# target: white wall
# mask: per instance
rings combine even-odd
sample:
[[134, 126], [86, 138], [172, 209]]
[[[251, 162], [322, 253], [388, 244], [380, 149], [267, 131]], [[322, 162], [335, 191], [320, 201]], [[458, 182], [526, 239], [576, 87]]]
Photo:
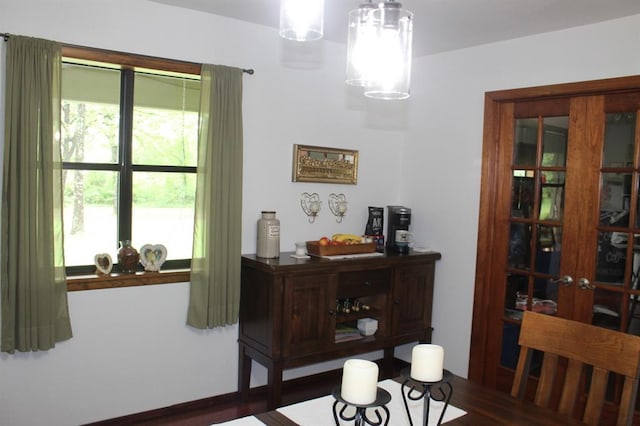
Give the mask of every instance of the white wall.
[[460, 374], [466, 374], [469, 352], [475, 270], [481, 160], [484, 93], [490, 91], [640, 74], [640, 57], [638, 53], [640, 14], [635, 16], [584, 27], [498, 43], [421, 58], [415, 61], [410, 129], [402, 166], [409, 172], [404, 175], [403, 194], [413, 211], [413, 231], [429, 245], [442, 252], [443, 257], [437, 266], [434, 311], [434, 342], [445, 346], [447, 367]]
[[[474, 272], [481, 144], [483, 92], [490, 90], [639, 73], [639, 60], [628, 54], [638, 46], [638, 37], [632, 29], [640, 24], [640, 17], [424, 58], [415, 61], [412, 97], [408, 102], [368, 102], [343, 84], [345, 46], [329, 42], [315, 43], [309, 53], [281, 40], [273, 29], [139, 0], [59, 0], [6, 0], [0, 3], [0, 31], [51, 39], [68, 43], [177, 59], [255, 68], [256, 74], [244, 78], [245, 153], [244, 174], [243, 253], [255, 252], [255, 224], [261, 210], [276, 210], [282, 225], [281, 248], [293, 250], [293, 242], [339, 232], [363, 232], [369, 205], [405, 204], [413, 208], [413, 228], [419, 243], [443, 252], [443, 259], [438, 263], [434, 309], [435, 342], [445, 345], [447, 368], [464, 375], [467, 369]], [[43, 423], [51, 425], [80, 424], [236, 391], [237, 327], [198, 332], [185, 326], [188, 283], [132, 288], [74, 292], [69, 295], [74, 338], [45, 353], [0, 354], [0, 424], [16, 425]], [[361, 151], [358, 186], [291, 183], [292, 144], [296, 143], [349, 148]], [[325, 207], [315, 225], [309, 224], [298, 206], [301, 192], [319, 192]], [[330, 192], [344, 192], [350, 207], [343, 224], [337, 224], [329, 213], [325, 202]], [[287, 377], [339, 366], [339, 362], [287, 372]], [[254, 368], [253, 384], [265, 383], [264, 368]], [[408, 345], [398, 352], [407, 359]]]

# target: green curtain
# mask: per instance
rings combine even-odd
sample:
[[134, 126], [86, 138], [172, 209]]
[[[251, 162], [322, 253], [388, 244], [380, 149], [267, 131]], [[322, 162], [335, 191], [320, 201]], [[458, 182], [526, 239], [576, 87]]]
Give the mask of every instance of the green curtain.
[[56, 342], [69, 339], [72, 335], [68, 309], [63, 247], [62, 208], [62, 167], [60, 151], [60, 122], [61, 46], [55, 42], [12, 35], [7, 42], [4, 151], [3, 157], [1, 257], [0, 278], [1, 304], [1, 352], [46, 350], [54, 347]]
[[237, 322], [239, 306], [240, 288], [243, 140], [242, 113], [242, 69], [204, 64], [201, 73], [201, 94], [195, 215], [190, 295], [187, 323], [193, 327], [202, 329], [228, 325]]

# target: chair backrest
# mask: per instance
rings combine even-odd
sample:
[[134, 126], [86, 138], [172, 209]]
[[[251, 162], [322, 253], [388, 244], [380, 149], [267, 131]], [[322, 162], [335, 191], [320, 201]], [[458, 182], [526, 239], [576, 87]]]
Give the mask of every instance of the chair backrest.
[[[533, 403], [542, 407], [548, 407], [555, 384], [557, 377], [559, 359], [564, 358], [568, 360], [559, 404], [557, 409], [560, 413], [570, 416], [574, 413], [577, 396], [581, 394], [581, 384], [589, 383], [587, 401], [582, 419], [584, 423], [595, 425], [599, 423], [606, 395], [609, 372], [616, 373], [625, 377], [620, 399], [617, 425], [631, 425], [638, 386], [640, 359], [640, 337], [561, 318], [525, 311], [522, 320], [519, 342], [521, 348], [511, 395], [518, 398], [524, 398], [533, 351], [538, 350], [544, 353], [540, 374]], [[591, 379], [583, 380], [584, 365], [592, 366]]]

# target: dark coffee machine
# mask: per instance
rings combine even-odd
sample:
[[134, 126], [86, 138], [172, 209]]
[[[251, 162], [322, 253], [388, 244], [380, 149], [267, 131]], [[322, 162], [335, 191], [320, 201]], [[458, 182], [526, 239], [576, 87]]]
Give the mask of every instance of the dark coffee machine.
[[387, 240], [387, 249], [401, 253], [408, 253], [410, 240], [409, 227], [411, 220], [411, 209], [403, 206], [388, 206]]

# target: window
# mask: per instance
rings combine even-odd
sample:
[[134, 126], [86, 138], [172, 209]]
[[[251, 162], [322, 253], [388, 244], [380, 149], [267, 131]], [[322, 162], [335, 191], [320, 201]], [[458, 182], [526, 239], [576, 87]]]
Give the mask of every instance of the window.
[[[68, 276], [95, 273], [94, 255], [107, 252], [116, 264], [119, 241], [131, 240], [134, 247], [139, 248], [145, 244], [163, 244], [167, 249], [167, 259], [162, 269], [188, 268], [191, 257], [196, 176], [198, 113], [200, 86], [199, 75], [169, 72], [165, 66], [160, 70], [120, 63], [79, 60], [65, 56], [62, 74], [62, 140], [64, 203], [65, 257]], [[130, 55], [116, 55], [131, 60]]]

